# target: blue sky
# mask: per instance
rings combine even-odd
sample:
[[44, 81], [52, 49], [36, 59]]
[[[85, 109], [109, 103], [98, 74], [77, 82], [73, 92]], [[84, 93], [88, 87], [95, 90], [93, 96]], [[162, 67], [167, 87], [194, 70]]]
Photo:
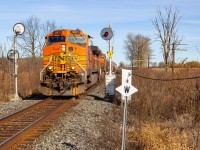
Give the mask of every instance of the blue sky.
[[153, 51], [154, 59], [151, 61], [158, 62], [163, 61], [163, 59], [160, 47], [160, 43], [155, 42], [156, 34], [155, 36], [156, 31], [153, 26], [151, 21], [156, 15], [156, 9], [159, 7], [163, 8], [171, 5], [180, 10], [182, 17], [178, 25], [178, 31], [180, 35], [184, 37], [183, 43], [188, 45], [181, 46], [188, 51], [176, 52], [176, 61], [178, 62], [187, 57], [188, 57], [188, 61], [195, 60], [200, 61], [200, 53], [198, 49], [200, 50], [200, 2], [197, 0], [129, 0], [16, 0], [14, 1], [1, 1], [0, 8], [0, 43], [4, 43], [7, 42], [7, 36], [12, 36], [13, 34], [12, 30], [14, 24], [26, 19], [31, 16], [39, 17], [41, 21], [51, 20], [55, 20], [57, 25], [66, 28], [75, 29], [79, 28], [94, 38], [93, 41], [94, 45], [98, 45], [102, 51], [106, 53], [108, 50], [108, 43], [100, 38], [100, 32], [103, 28], [108, 26], [109, 22], [111, 22], [114, 32], [114, 52], [113, 59], [117, 64], [121, 61], [128, 63], [125, 58], [124, 53], [124, 40], [126, 39], [126, 35], [131, 32], [135, 34], [140, 34], [148, 36], [152, 39], [152, 43], [151, 47]]

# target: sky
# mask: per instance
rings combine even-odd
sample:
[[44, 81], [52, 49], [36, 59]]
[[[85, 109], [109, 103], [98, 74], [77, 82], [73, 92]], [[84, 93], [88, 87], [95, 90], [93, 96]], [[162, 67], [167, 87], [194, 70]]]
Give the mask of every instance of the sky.
[[153, 51], [152, 62], [159, 62], [163, 61], [163, 56], [160, 43], [156, 39], [156, 31], [152, 24], [152, 20], [157, 16], [156, 10], [159, 6], [162, 10], [166, 7], [172, 6], [180, 11], [181, 19], [178, 24], [178, 34], [183, 37], [182, 44], [187, 44], [179, 47], [179, 48], [187, 51], [177, 51], [175, 60], [180, 63], [183, 59], [188, 58], [187, 61], [200, 61], [200, 4], [199, 0], [20, 0], [8, 1], [2, 0], [0, 6], [0, 43], [3, 44], [8, 42], [7, 37], [13, 35], [13, 26], [32, 16], [38, 17], [42, 21], [51, 20], [55, 20], [57, 26], [60, 26], [64, 29], [79, 29], [93, 37], [93, 43], [99, 47], [105, 54], [108, 50], [108, 42], [102, 39], [100, 35], [101, 30], [106, 27], [111, 23], [114, 34], [112, 41], [114, 49], [113, 60], [118, 64], [121, 60], [126, 64], [130, 63], [126, 60], [125, 53], [124, 42], [128, 33], [141, 34], [150, 38], [151, 38], [151, 48]]

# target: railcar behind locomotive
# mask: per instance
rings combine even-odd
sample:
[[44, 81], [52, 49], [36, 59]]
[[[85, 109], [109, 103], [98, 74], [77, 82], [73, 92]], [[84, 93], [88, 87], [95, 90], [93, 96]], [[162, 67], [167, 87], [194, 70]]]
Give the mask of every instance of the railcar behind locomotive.
[[106, 59], [106, 55], [102, 53], [102, 51], [96, 46], [90, 45], [91, 37], [83, 32], [79, 29], [73, 30], [63, 29], [65, 30], [56, 30], [52, 32], [45, 37], [46, 43], [45, 47], [43, 49], [43, 68], [40, 73], [41, 87], [42, 91], [44, 95], [57, 95], [74, 96], [84, 92], [86, 88], [87, 88], [96, 82], [102, 77], [104, 77], [105, 73]]

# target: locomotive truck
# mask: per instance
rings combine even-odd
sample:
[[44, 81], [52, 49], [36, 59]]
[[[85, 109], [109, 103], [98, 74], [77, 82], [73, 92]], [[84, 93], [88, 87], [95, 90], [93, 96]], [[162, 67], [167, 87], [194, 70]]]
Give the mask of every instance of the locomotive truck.
[[98, 46], [93, 46], [91, 39], [92, 37], [86, 34], [79, 29], [74, 30], [66, 29], [61, 30], [56, 30], [52, 32], [45, 37], [45, 45], [43, 49], [43, 68], [40, 73], [41, 88], [43, 95], [56, 95], [71, 96], [75, 96], [84, 92], [88, 88], [95, 83], [100, 79], [104, 77], [106, 70], [106, 55], [100, 50]]

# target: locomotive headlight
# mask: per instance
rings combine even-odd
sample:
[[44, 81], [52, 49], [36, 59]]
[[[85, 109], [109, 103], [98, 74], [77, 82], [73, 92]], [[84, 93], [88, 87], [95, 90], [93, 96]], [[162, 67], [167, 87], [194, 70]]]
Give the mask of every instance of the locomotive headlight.
[[51, 70], [53, 69], [53, 66], [49, 66], [48, 69]]
[[64, 53], [66, 49], [66, 45], [64, 44], [62, 44], [61, 47], [62, 47], [62, 51], [64, 51]]
[[71, 69], [74, 70], [75, 68], [76, 67], [72, 66]]

